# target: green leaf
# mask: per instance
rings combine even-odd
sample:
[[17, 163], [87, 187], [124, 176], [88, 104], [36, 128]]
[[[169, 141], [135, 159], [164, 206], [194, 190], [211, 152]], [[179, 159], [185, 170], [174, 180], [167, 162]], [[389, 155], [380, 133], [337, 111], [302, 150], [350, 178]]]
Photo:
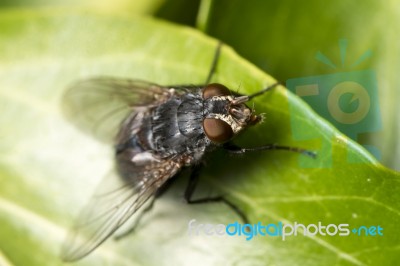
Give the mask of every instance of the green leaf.
[[[378, 131], [360, 130], [359, 142], [377, 147], [382, 155], [382, 163], [394, 169], [399, 170], [400, 146], [398, 140], [400, 124], [398, 117], [400, 96], [398, 88], [400, 81], [398, 73], [400, 51], [396, 32], [400, 30], [398, 1], [383, 3], [372, 0], [350, 2], [345, 0], [329, 1], [313, 0], [305, 2], [292, 0], [282, 1], [265, 1], [259, 0], [241, 1], [229, 0], [213, 1], [202, 1], [205, 8], [212, 2], [211, 8], [207, 10], [207, 19], [199, 20], [199, 26], [207, 25], [205, 32], [220, 39], [229, 44], [244, 57], [283, 82], [289, 79], [339, 73], [350, 73], [356, 71], [368, 69], [376, 73], [379, 98], [375, 97], [372, 101], [380, 101], [382, 128]], [[315, 59], [318, 51], [327, 56], [337, 68], [333, 68]], [[341, 39], [347, 39], [347, 49], [342, 61], [339, 45]], [[371, 56], [359, 64], [355, 65], [358, 59], [367, 51], [371, 51]]]
[[163, 3], [163, 0], [138, 0], [134, 1], [124, 0], [116, 0], [112, 1], [102, 0], [3, 0], [0, 4], [0, 8], [44, 8], [83, 8], [95, 10], [107, 13], [124, 12], [131, 15], [134, 14], [140, 15], [147, 14], [151, 14], [158, 10]]
[[[192, 29], [144, 17], [137, 18], [84, 11], [48, 11], [2, 11], [0, 15], [0, 122], [0, 144], [2, 152], [0, 158], [0, 264], [5, 265], [61, 265], [58, 255], [63, 239], [74, 218], [88, 199], [95, 185], [112, 168], [112, 147], [97, 142], [79, 131], [66, 121], [60, 111], [61, 95], [69, 85], [80, 79], [103, 75], [143, 79], [162, 84], [195, 84], [204, 83], [218, 42]], [[151, 213], [146, 216], [136, 232], [116, 241], [110, 240], [76, 265], [223, 265], [242, 264], [253, 265], [324, 265], [337, 264], [342, 265], [393, 264], [399, 260], [399, 234], [396, 226], [399, 222], [399, 174], [384, 168], [359, 146], [342, 135], [296, 97], [280, 87], [254, 101], [255, 110], [266, 115], [265, 123], [252, 128], [240, 136], [237, 142], [246, 147], [269, 143], [299, 146], [318, 151], [318, 158], [314, 160], [297, 154], [278, 151], [265, 152], [238, 157], [231, 157], [222, 152], [212, 155], [202, 176], [204, 192], [223, 193], [247, 214], [252, 223], [317, 223], [321, 221], [324, 225], [346, 223], [352, 227], [380, 225], [384, 230], [384, 236], [293, 236], [284, 241], [277, 237], [257, 237], [247, 242], [244, 237], [189, 236], [187, 230], [189, 220], [196, 219], [197, 223], [229, 223], [240, 219], [224, 204], [188, 206], [181, 199], [188, 175], [183, 175], [167, 194], [159, 200]], [[252, 93], [275, 82], [272, 78], [241, 58], [229, 46], [224, 46], [214, 80], [243, 93]], [[312, 141], [295, 141], [293, 126], [316, 136]]]

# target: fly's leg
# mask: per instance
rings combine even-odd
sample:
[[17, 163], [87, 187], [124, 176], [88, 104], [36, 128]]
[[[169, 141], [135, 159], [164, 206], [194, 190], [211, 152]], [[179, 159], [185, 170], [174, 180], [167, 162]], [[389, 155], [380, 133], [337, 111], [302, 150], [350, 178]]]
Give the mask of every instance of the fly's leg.
[[292, 152], [300, 153], [300, 154], [308, 156], [312, 158], [316, 158], [316, 154], [315, 152], [300, 148], [296, 147], [287, 146], [283, 146], [275, 144], [271, 144], [250, 148], [243, 148], [231, 143], [228, 143], [223, 146], [224, 149], [230, 153], [237, 154], [243, 154], [247, 152], [259, 151], [270, 150], [284, 150]]
[[209, 74], [208, 75], [205, 84], [209, 84], [215, 72], [217, 67], [218, 61], [219, 58], [222, 45], [222, 42], [219, 42], [216, 49], [212, 63]]
[[192, 197], [193, 195], [199, 179], [200, 167], [197, 166], [193, 168], [188, 184], [185, 191], [184, 197], [185, 201], [189, 204], [197, 204], [212, 203], [221, 202], [226, 204], [227, 205], [240, 217], [244, 224], [248, 224], [249, 222], [248, 218], [247, 217], [243, 211], [237, 206], [222, 196], [211, 197], [207, 197], [193, 200]]
[[[212, 63], [210, 69], [209, 73], [206, 80], [205, 85], [209, 84], [213, 76], [216, 71], [221, 50], [223, 43], [221, 42], [219, 42], [215, 51]], [[279, 85], [282, 85], [282, 83], [278, 82], [276, 83], [271, 85], [253, 94], [249, 95], [241, 95], [243, 96], [247, 96], [248, 98], [248, 100], [250, 100], [265, 93], [266, 92], [274, 88]], [[237, 94], [240, 95], [242, 94]]]

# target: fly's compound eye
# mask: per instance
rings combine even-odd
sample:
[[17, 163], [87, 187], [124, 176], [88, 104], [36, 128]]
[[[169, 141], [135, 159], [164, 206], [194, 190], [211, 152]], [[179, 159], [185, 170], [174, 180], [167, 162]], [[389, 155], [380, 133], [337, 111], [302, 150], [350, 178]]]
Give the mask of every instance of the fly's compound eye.
[[203, 98], [206, 99], [207, 99], [214, 96], [218, 96], [229, 95], [231, 94], [229, 89], [223, 85], [218, 83], [211, 83], [213, 84], [209, 84], [204, 88], [203, 93]]
[[209, 139], [213, 142], [222, 144], [222, 143], [226, 142], [232, 138], [233, 136], [233, 131], [230, 125], [224, 121], [219, 119], [210, 118], [206, 118], [203, 122], [203, 128], [205, 133]]

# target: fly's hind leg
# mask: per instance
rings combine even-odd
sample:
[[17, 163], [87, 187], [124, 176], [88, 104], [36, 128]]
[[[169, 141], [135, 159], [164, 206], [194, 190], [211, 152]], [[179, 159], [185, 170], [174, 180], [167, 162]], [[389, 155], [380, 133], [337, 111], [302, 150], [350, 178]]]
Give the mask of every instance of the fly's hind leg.
[[248, 218], [247, 217], [243, 211], [237, 206], [222, 196], [211, 197], [207, 197], [196, 199], [192, 199], [195, 190], [199, 179], [200, 167], [196, 165], [192, 171], [188, 184], [185, 191], [184, 197], [185, 201], [189, 204], [194, 204], [215, 203], [220, 202], [224, 203], [230, 207], [241, 219], [244, 224], [248, 224], [249, 222]]

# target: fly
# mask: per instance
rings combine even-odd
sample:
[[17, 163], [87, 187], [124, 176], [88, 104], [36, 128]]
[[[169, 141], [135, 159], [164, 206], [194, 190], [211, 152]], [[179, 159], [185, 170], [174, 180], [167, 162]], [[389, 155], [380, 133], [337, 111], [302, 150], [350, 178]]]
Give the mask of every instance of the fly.
[[247, 217], [238, 207], [223, 197], [192, 199], [199, 176], [199, 167], [205, 154], [218, 147], [222, 148], [231, 153], [241, 154], [252, 151], [267, 150], [286, 150], [300, 153], [313, 157], [315, 153], [299, 148], [275, 145], [268, 145], [252, 148], [244, 148], [237, 146], [231, 142], [236, 135], [250, 126], [260, 122], [262, 118], [246, 105], [248, 101], [268, 91], [277, 85], [277, 83], [251, 95], [242, 95], [236, 94], [223, 85], [210, 82], [216, 67], [221, 45], [219, 45], [216, 51], [210, 72], [204, 86], [162, 86], [148, 82], [128, 79], [98, 78], [81, 81], [69, 89], [64, 96], [64, 108], [67, 116], [81, 129], [92, 132], [98, 139], [113, 142], [115, 149], [115, 167], [120, 180], [105, 178], [96, 190], [95, 194], [80, 215], [62, 250], [63, 261], [75, 261], [87, 255], [107, 239], [135, 213], [148, 210], [141, 207], [147, 202], [152, 206], [155, 197], [161, 192], [167, 181], [177, 175], [183, 167], [192, 167], [193, 170], [184, 195], [186, 201], [191, 204], [211, 202], [224, 202], [230, 207], [247, 223]]

